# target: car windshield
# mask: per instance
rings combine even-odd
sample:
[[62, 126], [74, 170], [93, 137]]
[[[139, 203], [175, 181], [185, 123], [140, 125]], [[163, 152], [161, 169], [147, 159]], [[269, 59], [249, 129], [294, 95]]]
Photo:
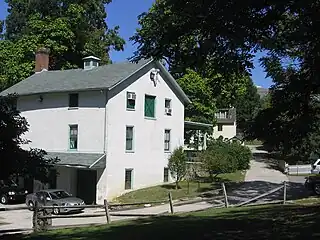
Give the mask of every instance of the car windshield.
[[70, 194], [64, 191], [53, 191], [55, 192], [50, 192], [50, 194], [53, 200], [54, 199], [59, 199], [66, 198], [71, 196]]

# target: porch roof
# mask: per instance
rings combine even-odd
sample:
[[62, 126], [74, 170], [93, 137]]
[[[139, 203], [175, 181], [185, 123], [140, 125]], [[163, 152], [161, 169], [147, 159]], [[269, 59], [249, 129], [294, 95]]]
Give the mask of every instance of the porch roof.
[[198, 122], [188, 121], [184, 121], [185, 130], [186, 129], [202, 130], [210, 128], [214, 127], [213, 126], [213, 124], [210, 124]]
[[57, 157], [61, 160], [57, 163], [57, 165], [77, 168], [88, 168], [92, 169], [101, 168], [105, 168], [106, 164], [106, 155], [101, 153], [100, 154], [90, 153], [67, 152], [48, 152], [47, 155], [48, 158], [53, 158]]

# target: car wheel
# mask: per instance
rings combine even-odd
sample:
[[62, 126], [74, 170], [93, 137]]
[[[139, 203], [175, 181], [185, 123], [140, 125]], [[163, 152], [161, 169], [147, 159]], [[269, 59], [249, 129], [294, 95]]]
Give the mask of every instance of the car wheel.
[[1, 195], [0, 201], [2, 205], [3, 204], [4, 205], [8, 203], [8, 197], [5, 195]]
[[314, 187], [314, 191], [316, 195], [320, 195], [320, 184], [315, 184]]
[[54, 207], [59, 205], [52, 205], [54, 206], [53, 210], [53, 214], [56, 215], [58, 215], [60, 213], [60, 209], [58, 208], [56, 208]]
[[33, 211], [34, 204], [33, 201], [29, 201], [28, 204], [29, 210], [32, 211]]

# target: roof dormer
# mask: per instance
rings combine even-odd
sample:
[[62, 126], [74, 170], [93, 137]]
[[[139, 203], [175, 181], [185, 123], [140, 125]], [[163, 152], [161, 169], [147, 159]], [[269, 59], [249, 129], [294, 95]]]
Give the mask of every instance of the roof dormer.
[[99, 66], [99, 62], [102, 60], [94, 56], [89, 56], [84, 58], [83, 57], [84, 65], [84, 70], [89, 70]]

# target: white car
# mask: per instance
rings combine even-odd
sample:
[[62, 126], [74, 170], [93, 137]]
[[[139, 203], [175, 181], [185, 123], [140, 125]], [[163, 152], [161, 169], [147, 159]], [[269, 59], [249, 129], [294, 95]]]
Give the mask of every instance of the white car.
[[319, 174], [320, 172], [320, 159], [318, 159], [312, 164], [311, 165], [311, 173], [314, 174]]

